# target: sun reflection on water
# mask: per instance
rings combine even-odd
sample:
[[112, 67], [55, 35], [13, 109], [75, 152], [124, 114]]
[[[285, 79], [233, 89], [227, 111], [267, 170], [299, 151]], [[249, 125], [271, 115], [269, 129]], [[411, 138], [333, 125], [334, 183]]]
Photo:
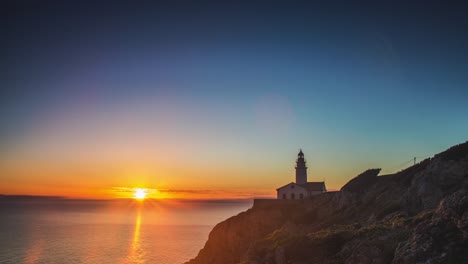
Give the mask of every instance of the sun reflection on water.
[[132, 242], [130, 246], [130, 250], [129, 255], [126, 262], [124, 263], [133, 263], [137, 264], [144, 263], [144, 252], [141, 241], [140, 236], [140, 229], [142, 218], [142, 206], [139, 206], [137, 211], [134, 229], [133, 237]]
[[34, 241], [31, 247], [26, 251], [27, 253], [25, 257], [24, 262], [26, 264], [32, 264], [39, 263], [40, 259], [43, 254], [44, 246], [45, 246], [45, 242], [43, 239], [39, 239], [37, 240], [32, 240]]

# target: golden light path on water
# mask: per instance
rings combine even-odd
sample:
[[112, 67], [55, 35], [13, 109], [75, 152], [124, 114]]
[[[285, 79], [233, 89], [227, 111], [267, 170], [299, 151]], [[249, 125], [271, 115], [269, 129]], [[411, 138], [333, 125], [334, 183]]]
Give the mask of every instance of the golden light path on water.
[[23, 263], [28, 264], [32, 264], [39, 263], [40, 258], [43, 254], [44, 246], [45, 248], [45, 243], [44, 239], [41, 238], [37, 235], [40, 235], [38, 230], [34, 230], [33, 233], [32, 245], [29, 247]]
[[128, 260], [123, 263], [132, 263], [139, 264], [144, 263], [144, 255], [145, 255], [143, 251], [140, 239], [140, 229], [142, 217], [142, 209], [143, 203], [138, 204], [138, 209], [135, 222], [133, 237], [132, 241], [129, 255], [127, 259]]

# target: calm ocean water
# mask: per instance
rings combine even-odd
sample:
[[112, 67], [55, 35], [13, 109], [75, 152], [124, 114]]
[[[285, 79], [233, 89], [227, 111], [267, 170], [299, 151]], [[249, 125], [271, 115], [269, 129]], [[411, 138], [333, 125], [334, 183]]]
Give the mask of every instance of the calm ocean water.
[[146, 201], [142, 203], [128, 200], [116, 201], [50, 200], [26, 200], [20, 201], [0, 201], [0, 263], [144, 263], [175, 264], [182, 263], [194, 257], [203, 246], [212, 227], [218, 222], [247, 209], [251, 206], [251, 201], [235, 202], [166, 202]]

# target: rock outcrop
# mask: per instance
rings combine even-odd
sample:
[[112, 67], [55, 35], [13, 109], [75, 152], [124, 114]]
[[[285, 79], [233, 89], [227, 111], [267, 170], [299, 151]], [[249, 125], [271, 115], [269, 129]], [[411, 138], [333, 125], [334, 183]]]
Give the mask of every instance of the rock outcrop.
[[379, 174], [381, 169], [369, 169], [357, 176], [351, 180], [341, 188], [341, 191], [353, 193], [362, 193], [368, 190], [369, 187], [376, 183], [378, 174]]
[[276, 200], [258, 202], [250, 209], [219, 224], [213, 229], [205, 246], [194, 259], [186, 264], [262, 264], [311, 263], [367, 263], [371, 264], [386, 263], [404, 264], [408, 263], [468, 263], [468, 141], [395, 174], [378, 176], [380, 169], [369, 170], [359, 175], [343, 187], [340, 192], [326, 193], [315, 196], [310, 200], [283, 202]]

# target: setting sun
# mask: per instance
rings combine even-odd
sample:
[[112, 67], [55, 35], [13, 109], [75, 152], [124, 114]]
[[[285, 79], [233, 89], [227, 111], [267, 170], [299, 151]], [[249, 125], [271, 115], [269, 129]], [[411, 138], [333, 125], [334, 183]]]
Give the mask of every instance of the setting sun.
[[134, 194], [134, 198], [140, 200], [142, 200], [146, 198], [147, 194], [147, 193], [146, 189], [138, 188], [136, 188]]

